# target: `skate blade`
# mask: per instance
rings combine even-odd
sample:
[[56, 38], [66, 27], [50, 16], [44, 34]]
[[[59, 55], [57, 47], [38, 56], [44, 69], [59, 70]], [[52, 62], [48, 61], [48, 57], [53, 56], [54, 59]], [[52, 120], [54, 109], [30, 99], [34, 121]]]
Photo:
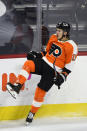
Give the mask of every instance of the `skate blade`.
[[33, 123], [31, 122], [27, 122], [26, 120], [25, 125], [25, 126], [29, 126]]
[[8, 91], [15, 100], [17, 96], [17, 93], [14, 91], [12, 89], [8, 84], [7, 87], [6, 87]]
[[28, 122], [26, 122], [25, 125], [28, 126], [31, 124]]

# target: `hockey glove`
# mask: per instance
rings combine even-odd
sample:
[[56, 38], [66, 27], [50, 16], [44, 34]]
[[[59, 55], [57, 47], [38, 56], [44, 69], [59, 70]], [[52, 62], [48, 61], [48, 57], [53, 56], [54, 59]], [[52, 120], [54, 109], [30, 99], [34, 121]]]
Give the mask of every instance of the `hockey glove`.
[[55, 85], [59, 86], [58, 87], [59, 90], [60, 88], [60, 87], [65, 80], [66, 82], [66, 78], [67, 76], [63, 73], [61, 73], [56, 76], [58, 77], [54, 77], [54, 81]]
[[32, 60], [36, 58], [42, 58], [42, 54], [38, 52], [32, 51], [30, 51], [27, 55], [27, 59], [30, 60]]
[[59, 90], [60, 88], [60, 86], [64, 83], [62, 82], [66, 81], [66, 79], [69, 74], [70, 73], [72, 72], [68, 69], [64, 67], [62, 70], [62, 73], [59, 74], [58, 72], [57, 77], [54, 77], [54, 82], [56, 86], [57, 84], [58, 88]]

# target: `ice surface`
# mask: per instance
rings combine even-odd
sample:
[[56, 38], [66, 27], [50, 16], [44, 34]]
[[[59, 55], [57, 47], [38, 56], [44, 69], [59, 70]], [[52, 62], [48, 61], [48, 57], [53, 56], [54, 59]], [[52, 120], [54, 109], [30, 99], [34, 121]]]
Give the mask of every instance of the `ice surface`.
[[20, 131], [18, 130], [23, 131], [30, 131], [28, 130], [33, 131], [87, 131], [87, 118], [42, 118], [40, 119], [35, 119], [32, 124], [28, 125], [30, 126], [25, 126], [25, 122], [24, 118], [23, 120], [5, 121], [1, 121], [0, 124], [0, 131]]

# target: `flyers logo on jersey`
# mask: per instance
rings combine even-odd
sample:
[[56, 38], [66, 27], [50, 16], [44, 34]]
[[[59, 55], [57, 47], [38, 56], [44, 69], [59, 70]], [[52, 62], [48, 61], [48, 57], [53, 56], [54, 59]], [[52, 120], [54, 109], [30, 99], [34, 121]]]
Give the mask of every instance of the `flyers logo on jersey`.
[[56, 57], [60, 56], [62, 52], [61, 48], [57, 45], [56, 45], [53, 43], [50, 50], [49, 54], [51, 55], [51, 54], [55, 55], [53, 56]]

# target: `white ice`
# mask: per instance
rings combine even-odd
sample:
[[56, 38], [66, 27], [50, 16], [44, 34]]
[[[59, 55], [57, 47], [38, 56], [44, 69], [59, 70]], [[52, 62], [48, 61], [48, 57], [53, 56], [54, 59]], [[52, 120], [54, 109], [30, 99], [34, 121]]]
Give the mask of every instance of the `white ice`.
[[47, 118], [35, 119], [32, 124], [28, 125], [30, 126], [25, 126], [25, 121], [24, 119], [20, 120], [8, 121], [1, 121], [0, 124], [0, 131], [30, 131], [28, 130], [33, 131], [87, 131], [87, 118], [81, 118], [77, 117], [79, 118]]

